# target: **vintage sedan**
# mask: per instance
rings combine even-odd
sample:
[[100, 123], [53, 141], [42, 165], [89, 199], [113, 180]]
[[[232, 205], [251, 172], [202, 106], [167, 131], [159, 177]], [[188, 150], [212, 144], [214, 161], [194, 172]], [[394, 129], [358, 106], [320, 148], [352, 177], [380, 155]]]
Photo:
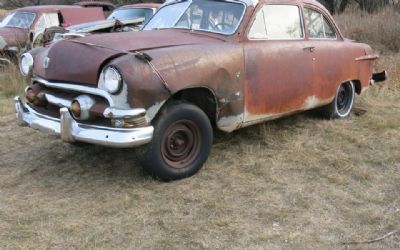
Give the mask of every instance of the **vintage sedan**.
[[194, 175], [206, 161], [213, 143], [213, 128], [227, 132], [310, 109], [322, 108], [328, 118], [344, 118], [350, 115], [356, 94], [360, 94], [372, 84], [386, 79], [386, 72], [374, 73], [373, 62], [377, 57], [368, 45], [344, 39], [332, 17], [322, 5], [312, 0], [263, 0], [259, 1], [179, 0], [164, 5], [153, 17], [141, 32], [104, 34], [57, 42], [46, 48], [37, 49], [23, 55], [21, 59], [21, 72], [31, 80], [26, 90], [26, 104], [17, 96], [15, 100], [19, 124], [60, 136], [64, 142], [82, 142], [120, 148], [137, 147], [142, 164], [149, 173], [163, 180], [174, 180]]
[[10, 56], [14, 56], [20, 52], [32, 47], [38, 36], [44, 32], [46, 28], [53, 27], [66, 27], [77, 24], [104, 19], [104, 16], [102, 8], [85, 8], [77, 6], [59, 6], [46, 5], [42, 6], [34, 6], [17, 9], [11, 12], [0, 24], [0, 54]]

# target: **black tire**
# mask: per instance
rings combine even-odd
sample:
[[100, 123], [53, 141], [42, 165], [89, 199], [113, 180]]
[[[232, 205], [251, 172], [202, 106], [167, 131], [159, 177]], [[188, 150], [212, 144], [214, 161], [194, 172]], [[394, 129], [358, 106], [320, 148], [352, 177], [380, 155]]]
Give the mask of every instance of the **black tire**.
[[333, 102], [328, 105], [322, 109], [322, 112], [325, 117], [329, 119], [340, 119], [345, 118], [349, 116], [354, 105], [355, 97], [355, 88], [354, 83], [350, 81], [350, 82], [345, 83], [341, 84], [338, 88], [334, 99]]
[[198, 107], [189, 103], [173, 101], [164, 108], [153, 122], [154, 130], [153, 140], [142, 148], [139, 158], [145, 170], [155, 177], [165, 181], [176, 180], [192, 176], [200, 170], [208, 158], [213, 142], [213, 130], [210, 122], [206, 114]]

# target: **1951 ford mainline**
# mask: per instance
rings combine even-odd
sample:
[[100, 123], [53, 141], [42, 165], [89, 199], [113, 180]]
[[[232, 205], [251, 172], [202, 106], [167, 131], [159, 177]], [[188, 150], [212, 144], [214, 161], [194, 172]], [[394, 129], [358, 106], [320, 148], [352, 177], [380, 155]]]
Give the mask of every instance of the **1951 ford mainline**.
[[27, 102], [23, 103], [19, 97], [15, 99], [17, 115], [21, 124], [60, 136], [65, 142], [82, 142], [121, 148], [141, 146], [141, 161], [146, 170], [154, 176], [167, 181], [191, 176], [201, 168], [207, 159], [213, 142], [213, 128], [228, 132], [254, 124], [274, 119], [298, 112], [322, 107], [327, 118], [345, 118], [351, 113], [356, 93], [360, 94], [373, 83], [386, 80], [386, 72], [373, 73], [373, 61], [377, 58], [369, 46], [344, 39], [332, 17], [322, 5], [312, 0], [231, 0], [183, 0], [170, 2], [164, 5], [140, 32], [95, 35], [57, 42], [46, 48], [35, 49], [21, 56], [20, 70], [31, 80], [25, 91]]

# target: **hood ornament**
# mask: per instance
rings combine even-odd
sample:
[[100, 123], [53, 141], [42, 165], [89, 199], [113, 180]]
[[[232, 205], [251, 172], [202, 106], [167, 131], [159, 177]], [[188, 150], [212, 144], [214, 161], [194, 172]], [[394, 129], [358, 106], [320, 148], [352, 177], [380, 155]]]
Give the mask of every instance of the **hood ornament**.
[[48, 69], [50, 64], [50, 58], [49, 57], [45, 57], [43, 61], [43, 68]]

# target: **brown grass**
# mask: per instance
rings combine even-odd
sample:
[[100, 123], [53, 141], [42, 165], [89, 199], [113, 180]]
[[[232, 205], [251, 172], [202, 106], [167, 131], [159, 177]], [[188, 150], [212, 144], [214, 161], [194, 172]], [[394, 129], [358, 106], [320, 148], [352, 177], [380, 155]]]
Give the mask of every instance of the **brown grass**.
[[7, 15], [8, 11], [9, 10], [1, 9], [0, 10], [0, 20], [1, 20]]
[[392, 53], [396, 53], [400, 51], [400, 11], [395, 11], [393, 7], [388, 7], [379, 12], [372, 14], [367, 14], [355, 9], [350, 9], [346, 12], [336, 17], [337, 20], [342, 32], [348, 37], [357, 41], [363, 41], [373, 46], [376, 50], [387, 54]]
[[0, 91], [3, 96], [7, 97], [11, 97], [18, 94], [22, 94], [23, 91], [26, 85], [26, 79], [21, 75], [17, 66], [11, 65], [6, 66], [0, 67]]
[[400, 234], [395, 235], [374, 244], [344, 247], [341, 242], [373, 239], [400, 228], [400, 82], [400, 54], [383, 57], [377, 67], [389, 69], [392, 78], [386, 83], [372, 88], [357, 100], [355, 110], [349, 119], [338, 121], [326, 121], [307, 113], [294, 116], [241, 130], [231, 134], [218, 133], [211, 155], [204, 169], [192, 178], [172, 183], [161, 183], [150, 178], [138, 165], [131, 150], [118, 150], [92, 146], [76, 147], [62, 143], [59, 139], [25, 128], [17, 128], [10, 94], [0, 100], [0, 249], [43, 249], [47, 248], [66, 249], [204, 249], [378, 249], [400, 249]]

